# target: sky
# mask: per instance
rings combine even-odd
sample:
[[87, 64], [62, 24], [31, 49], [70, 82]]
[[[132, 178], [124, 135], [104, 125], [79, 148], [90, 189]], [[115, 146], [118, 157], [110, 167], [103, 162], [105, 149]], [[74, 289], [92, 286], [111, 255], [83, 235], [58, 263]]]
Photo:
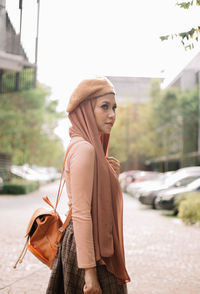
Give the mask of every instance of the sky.
[[[59, 99], [58, 111], [65, 111], [70, 94], [80, 79], [88, 75], [148, 77], [164, 77], [168, 80], [172, 79], [200, 50], [200, 43], [196, 45], [194, 49], [185, 51], [179, 40], [161, 42], [160, 36], [189, 30], [191, 27], [199, 25], [200, 7], [193, 7], [189, 10], [178, 8], [176, 0], [145, 0], [141, 1], [131, 0], [44, 0], [40, 0], [40, 16], [38, 62], [38, 77], [39, 81], [51, 87], [52, 92], [51, 99]], [[22, 43], [31, 62], [34, 62], [34, 55], [36, 27], [37, 0], [24, 1], [23, 8]], [[17, 32], [19, 31], [19, 16], [18, 1], [6, 0], [7, 10]], [[55, 132], [62, 138], [65, 147], [69, 139], [67, 135], [69, 124], [66, 120], [62, 120]]]

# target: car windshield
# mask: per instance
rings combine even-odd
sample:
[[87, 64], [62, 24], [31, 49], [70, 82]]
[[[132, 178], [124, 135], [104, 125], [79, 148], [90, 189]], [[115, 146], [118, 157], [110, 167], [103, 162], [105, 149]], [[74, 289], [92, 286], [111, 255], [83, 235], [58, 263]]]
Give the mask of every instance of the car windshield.
[[[172, 186], [173, 185], [177, 182], [185, 179], [186, 181], [184, 184], [188, 184], [193, 180], [191, 179], [195, 180], [198, 176], [199, 177], [198, 173], [197, 175], [193, 173], [193, 174], [182, 172], [178, 172], [174, 174], [166, 179], [164, 183], [165, 184], [168, 186]], [[188, 178], [188, 182], [186, 179], [187, 177]]]
[[195, 189], [199, 187], [200, 187], [200, 178], [198, 178], [198, 179], [191, 182], [188, 186], [188, 188]]

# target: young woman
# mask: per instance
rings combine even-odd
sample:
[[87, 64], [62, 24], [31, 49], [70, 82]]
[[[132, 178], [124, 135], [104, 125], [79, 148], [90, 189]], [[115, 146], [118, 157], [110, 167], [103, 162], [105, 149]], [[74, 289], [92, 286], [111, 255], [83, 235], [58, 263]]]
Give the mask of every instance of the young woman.
[[118, 178], [120, 165], [117, 159], [107, 156], [109, 136], [116, 117], [116, 108], [115, 93], [112, 83], [106, 78], [84, 79], [77, 87], [72, 94], [67, 109], [72, 126], [70, 129], [71, 144], [73, 144], [67, 156], [64, 176], [65, 178], [70, 207], [72, 207], [72, 218], [65, 232], [58, 251], [53, 267], [47, 291], [46, 294], [122, 294], [127, 293], [126, 283], [130, 281], [125, 265], [123, 238], [123, 200]]

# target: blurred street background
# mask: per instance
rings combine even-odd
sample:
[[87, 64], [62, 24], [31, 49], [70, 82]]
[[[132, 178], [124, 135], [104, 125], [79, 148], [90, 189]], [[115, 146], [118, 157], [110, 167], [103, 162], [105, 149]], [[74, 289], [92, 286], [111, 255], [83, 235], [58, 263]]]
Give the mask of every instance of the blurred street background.
[[[121, 164], [121, 172], [119, 178], [124, 197], [124, 228], [127, 266], [132, 280], [129, 286], [129, 294], [200, 294], [200, 288], [200, 146], [200, 25], [199, 21], [200, 0], [180, 2], [173, 0], [155, 0], [149, 1], [123, 0], [88, 0], [64, 1], [32, 0], [26, 1], [0, 0], [0, 230], [0, 293], [27, 294], [45, 293], [50, 271], [28, 252], [22, 264], [15, 270], [11, 268], [23, 246], [23, 238], [27, 223], [34, 209], [43, 204], [41, 198], [44, 194], [49, 196], [54, 203], [56, 195], [66, 149], [70, 140], [69, 135], [70, 122], [65, 111], [71, 92], [81, 79], [92, 75], [105, 76], [112, 82], [116, 91], [117, 118], [112, 130], [109, 146], [109, 155], [118, 158]], [[64, 219], [64, 214], [67, 210], [67, 196], [65, 191], [60, 206], [60, 212]]]

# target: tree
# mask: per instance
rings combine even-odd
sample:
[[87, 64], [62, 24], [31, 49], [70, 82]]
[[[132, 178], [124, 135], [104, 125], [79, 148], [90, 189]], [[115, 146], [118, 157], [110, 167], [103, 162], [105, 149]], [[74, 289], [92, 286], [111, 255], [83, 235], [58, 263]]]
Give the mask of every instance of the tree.
[[[110, 145], [110, 155], [117, 157], [120, 161], [124, 169], [127, 170], [131, 168], [141, 168], [141, 163], [143, 166], [145, 159], [158, 155], [157, 145], [153, 143], [156, 141], [156, 133], [155, 131], [153, 109], [152, 104], [145, 105], [141, 104], [134, 104], [130, 102], [125, 102], [124, 104], [118, 105], [117, 112], [117, 118], [114, 127], [113, 127]], [[160, 91], [159, 81], [155, 81], [153, 92]]]
[[53, 165], [60, 168], [61, 163], [60, 159], [63, 158], [63, 145], [53, 131], [57, 124], [58, 119], [64, 116], [60, 113], [56, 113], [57, 101], [52, 101], [49, 99], [50, 89], [42, 84], [36, 89], [29, 90], [1, 95], [0, 104], [0, 150], [3, 152], [8, 152], [12, 154], [12, 160], [13, 164], [21, 165], [25, 163], [43, 165]]
[[182, 119], [182, 142], [183, 146], [182, 151], [182, 165], [184, 166], [191, 165], [195, 165], [195, 158], [189, 157], [187, 155], [192, 152], [196, 152], [198, 149], [198, 114], [199, 116], [198, 109], [198, 103], [199, 98], [198, 95], [198, 91], [199, 90], [195, 89], [193, 90], [189, 90], [182, 92], [181, 91], [179, 104], [180, 106], [180, 112]]
[[157, 156], [161, 153], [159, 144], [154, 143], [158, 141], [157, 140], [156, 126], [155, 121], [154, 106], [160, 98], [160, 81], [155, 79], [153, 82], [151, 90], [152, 100], [149, 104], [134, 104], [130, 102], [126, 102], [121, 105], [118, 105], [117, 112], [117, 118], [115, 124], [113, 128], [112, 133], [110, 144], [110, 154], [118, 158], [122, 164], [123, 168], [127, 170], [131, 168], [139, 168], [143, 165], [145, 160], [151, 157]]
[[168, 156], [170, 154], [176, 153], [180, 152], [181, 148], [180, 144], [181, 132], [181, 121], [179, 113], [178, 100], [179, 90], [175, 89], [168, 89], [163, 91], [159, 102], [154, 105], [154, 116], [157, 136], [157, 140], [161, 147], [162, 151], [162, 155]]
[[[152, 146], [158, 152], [156, 157], [163, 156], [167, 157], [170, 155], [177, 155], [181, 162], [181, 166], [187, 166], [195, 163], [195, 159], [189, 156], [191, 152], [197, 151], [198, 125], [198, 93], [197, 89], [193, 90], [189, 90], [181, 91], [178, 89], [168, 88], [160, 92], [160, 97], [157, 96], [156, 98], [152, 99], [151, 103], [146, 107], [153, 108], [152, 115], [150, 118], [149, 122], [153, 121], [154, 125], [155, 137], [156, 139]], [[166, 159], [166, 166], [168, 162]]]
[[[199, 40], [200, 29], [200, 25], [197, 26], [192, 28], [189, 31], [178, 33], [162, 36], [160, 38], [162, 41], [167, 40], [170, 38], [172, 39], [177, 38], [177, 37], [181, 39], [181, 43], [182, 43], [185, 49], [185, 50], [194, 48], [194, 41], [198, 42]], [[197, 1], [192, 0], [191, 1], [178, 3], [175, 5], [177, 5], [181, 8], [185, 9], [189, 9], [192, 6], [196, 4], [196, 6], [200, 6], [200, 0], [195, 0]]]
[[118, 106], [116, 123], [113, 128], [110, 145], [110, 155], [117, 157], [121, 161], [123, 169], [127, 170], [131, 168], [140, 168], [143, 163], [148, 159], [165, 157], [165, 170], [168, 170], [168, 159], [172, 154], [179, 159], [182, 166], [187, 166], [195, 163], [195, 159], [189, 156], [191, 152], [197, 151], [198, 123], [198, 90], [193, 90], [181, 91], [175, 88], [170, 88], [163, 90], [160, 89], [159, 81], [154, 80], [151, 87], [150, 94], [152, 98], [148, 104], [142, 105], [137, 105], [127, 102]]

